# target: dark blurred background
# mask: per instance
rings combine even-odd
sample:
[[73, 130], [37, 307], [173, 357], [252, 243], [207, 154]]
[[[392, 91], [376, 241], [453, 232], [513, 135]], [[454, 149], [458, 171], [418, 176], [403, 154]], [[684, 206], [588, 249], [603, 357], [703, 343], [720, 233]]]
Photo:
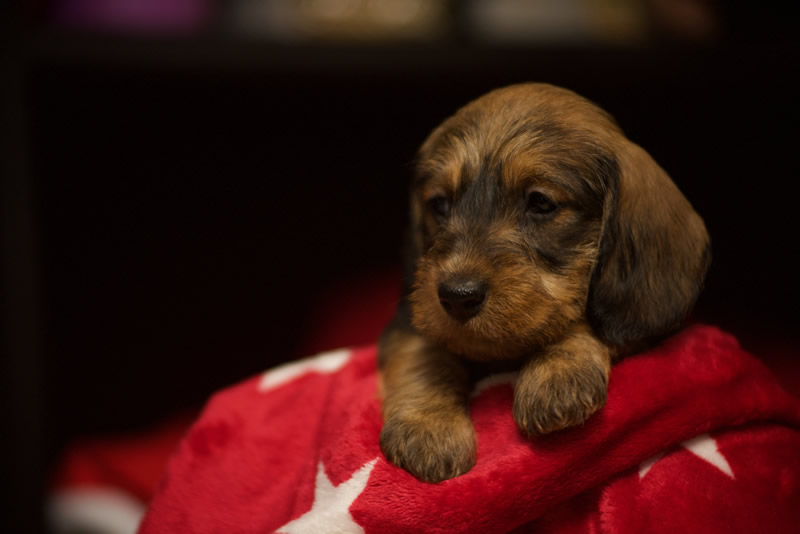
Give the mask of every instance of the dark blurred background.
[[65, 445], [77, 437], [143, 430], [175, 412], [198, 407], [215, 390], [300, 354], [314, 305], [332, 284], [392, 271], [399, 266], [410, 161], [427, 132], [462, 104], [493, 88], [520, 81], [544, 81], [572, 88], [613, 113], [631, 138], [646, 148], [666, 170], [704, 217], [713, 239], [714, 263], [696, 316], [749, 338], [797, 341], [797, 249], [798, 26], [792, 12], [762, 3], [701, 0], [54, 0], [4, 4], [0, 18], [3, 45], [1, 129], [3, 331], [0, 421], [3, 430], [0, 478], [7, 486], [0, 513], [4, 533], [41, 530], [44, 486]]

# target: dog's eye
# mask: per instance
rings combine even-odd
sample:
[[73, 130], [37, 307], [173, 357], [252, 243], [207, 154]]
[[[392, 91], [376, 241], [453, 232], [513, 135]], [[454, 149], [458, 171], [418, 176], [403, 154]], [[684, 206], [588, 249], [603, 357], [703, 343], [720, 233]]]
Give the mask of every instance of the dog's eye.
[[442, 218], [448, 217], [451, 208], [449, 199], [442, 195], [432, 197], [432, 198], [427, 201], [428, 205], [435, 216]]
[[537, 191], [533, 191], [528, 195], [527, 206], [527, 212], [539, 215], [547, 215], [553, 213], [558, 209], [558, 205], [546, 195]]

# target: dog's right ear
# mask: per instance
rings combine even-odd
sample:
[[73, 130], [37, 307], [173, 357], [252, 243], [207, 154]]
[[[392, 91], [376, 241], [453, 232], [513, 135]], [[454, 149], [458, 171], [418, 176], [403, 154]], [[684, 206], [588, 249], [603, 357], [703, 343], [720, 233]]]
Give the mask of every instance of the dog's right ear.
[[409, 200], [408, 223], [406, 227], [406, 234], [404, 239], [403, 262], [403, 297], [405, 298], [411, 294], [417, 263], [421, 256], [425, 246], [423, 214], [424, 208], [417, 197], [417, 188], [419, 183], [419, 179], [415, 177], [409, 191], [408, 198]]
[[420, 246], [418, 242], [418, 232], [413, 221], [404, 241], [403, 260], [403, 278], [402, 295], [403, 299], [407, 298], [412, 292], [417, 262], [420, 256]]
[[421, 254], [423, 244], [421, 231], [421, 213], [412, 193], [410, 197], [410, 210], [409, 221], [404, 239], [403, 256], [402, 291], [400, 298], [397, 303], [394, 316], [384, 329], [378, 343], [378, 362], [382, 369], [392, 352], [392, 341], [394, 332], [413, 332], [408, 298], [413, 290], [413, 286], [417, 262]]
[[617, 180], [611, 180], [606, 205], [599, 258], [593, 274], [588, 305], [588, 316], [598, 334], [615, 345], [635, 349], [641, 343], [670, 333], [679, 327], [691, 309], [702, 287], [710, 261], [710, 241], [703, 221], [666, 173], [642, 148], [623, 138], [620, 149], [616, 151]]

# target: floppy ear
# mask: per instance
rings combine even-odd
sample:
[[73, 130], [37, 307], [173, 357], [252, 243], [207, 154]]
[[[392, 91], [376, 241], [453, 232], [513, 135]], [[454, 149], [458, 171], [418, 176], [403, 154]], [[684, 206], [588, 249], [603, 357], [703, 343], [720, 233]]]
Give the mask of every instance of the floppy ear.
[[613, 180], [607, 197], [599, 259], [593, 275], [588, 302], [588, 318], [598, 334], [615, 345], [634, 349], [642, 342], [665, 335], [678, 328], [691, 309], [702, 287], [710, 261], [710, 241], [703, 221], [666, 173], [641, 147], [624, 139], [617, 153], [618, 175], [614, 188]]
[[410, 223], [404, 238], [402, 285], [400, 298], [397, 303], [393, 317], [385, 327], [378, 342], [378, 359], [379, 365], [382, 369], [391, 354], [392, 335], [397, 332], [405, 332], [412, 331], [410, 311], [408, 298], [412, 291], [416, 263], [420, 255], [421, 240], [420, 233], [420, 211], [411, 194]]

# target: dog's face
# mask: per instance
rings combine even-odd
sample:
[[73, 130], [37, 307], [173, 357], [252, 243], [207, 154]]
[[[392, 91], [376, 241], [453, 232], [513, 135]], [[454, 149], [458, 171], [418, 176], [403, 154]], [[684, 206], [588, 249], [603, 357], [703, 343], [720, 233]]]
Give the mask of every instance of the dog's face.
[[433, 132], [420, 149], [417, 176], [412, 189], [411, 210], [416, 267], [410, 301], [412, 323], [420, 333], [445, 345], [450, 351], [476, 360], [519, 358], [557, 340], [574, 321], [587, 319], [600, 337], [622, 348], [675, 329], [692, 305], [700, 289], [709, 262], [709, 241], [702, 221], [662, 169], [641, 148], [627, 140], [612, 118], [594, 105], [571, 92], [542, 84], [527, 84], [497, 90], [467, 105]]

